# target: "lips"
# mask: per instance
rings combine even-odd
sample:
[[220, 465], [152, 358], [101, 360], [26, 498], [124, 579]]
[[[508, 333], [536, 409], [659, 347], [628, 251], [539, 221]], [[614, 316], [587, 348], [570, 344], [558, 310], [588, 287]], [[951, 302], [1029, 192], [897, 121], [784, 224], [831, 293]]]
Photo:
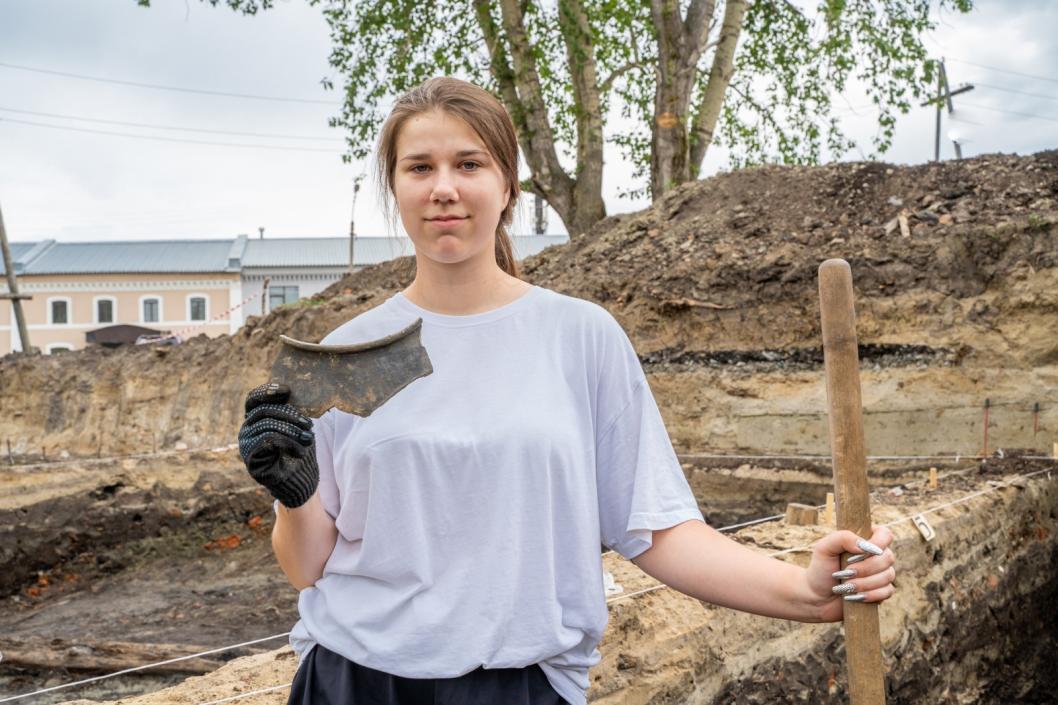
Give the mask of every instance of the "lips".
[[465, 219], [467, 217], [453, 216], [442, 216], [440, 217], [430, 218], [431, 221], [436, 222], [452, 222]]

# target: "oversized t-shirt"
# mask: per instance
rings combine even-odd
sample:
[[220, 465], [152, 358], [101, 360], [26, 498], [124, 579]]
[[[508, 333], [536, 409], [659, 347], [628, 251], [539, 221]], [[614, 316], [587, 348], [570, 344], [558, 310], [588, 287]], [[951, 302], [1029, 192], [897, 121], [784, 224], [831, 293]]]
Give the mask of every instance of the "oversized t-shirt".
[[319, 581], [299, 593], [299, 618], [289, 638], [300, 659], [317, 643], [359, 664], [408, 678], [454, 678], [477, 668], [522, 667], [538, 663], [557, 692], [572, 705], [585, 704], [589, 669], [602, 658], [597, 648], [607, 623], [600, 543], [631, 559], [651, 546], [651, 531], [703, 518], [680, 466], [635, 351], [619, 323], [600, 305], [534, 285], [513, 302], [483, 313], [458, 316], [435, 313], [419, 307], [399, 293], [335, 329], [321, 341], [327, 344], [352, 344], [383, 338], [422, 317], [421, 340], [433, 365], [433, 373], [414, 381], [365, 418], [332, 409], [314, 421], [322, 506], [335, 521], [339, 536]]

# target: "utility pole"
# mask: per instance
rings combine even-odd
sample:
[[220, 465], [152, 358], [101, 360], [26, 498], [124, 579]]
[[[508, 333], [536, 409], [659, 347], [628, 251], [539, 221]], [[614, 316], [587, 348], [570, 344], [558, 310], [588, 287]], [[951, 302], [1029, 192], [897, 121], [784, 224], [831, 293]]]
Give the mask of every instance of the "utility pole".
[[17, 325], [22, 351], [30, 353], [34, 352], [29, 339], [28, 331], [20, 300], [33, 298], [19, 293], [16, 275], [14, 269], [14, 263], [11, 256], [1, 210], [0, 208], [0, 244], [8, 285], [8, 293], [0, 295], [0, 299], [10, 299]]
[[357, 195], [360, 187], [360, 183], [364, 177], [363, 173], [354, 178], [353, 191], [353, 195], [350, 224], [350, 232], [349, 236], [350, 240], [349, 249], [349, 263], [348, 270], [350, 274], [354, 271], [355, 227], [355, 211]]
[[[939, 67], [938, 78], [938, 93], [937, 97], [921, 105], [926, 106], [932, 103], [936, 105], [935, 135], [934, 146], [934, 161], [940, 161], [940, 138], [942, 115], [942, 111], [945, 105], [950, 119], [954, 111], [952, 97], [956, 95], [970, 91], [974, 89], [973, 84], [965, 84], [954, 90], [950, 90], [946, 72], [945, 63], [942, 56]], [[961, 145], [957, 139], [952, 139], [957, 159], [962, 159]]]

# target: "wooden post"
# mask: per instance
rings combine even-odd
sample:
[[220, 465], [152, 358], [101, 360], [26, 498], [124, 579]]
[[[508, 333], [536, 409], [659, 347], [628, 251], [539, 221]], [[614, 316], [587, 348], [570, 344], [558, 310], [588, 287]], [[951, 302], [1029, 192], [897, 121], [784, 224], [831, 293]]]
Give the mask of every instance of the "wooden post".
[[835, 526], [835, 504], [834, 493], [828, 492], [826, 496], [825, 509], [825, 519], [824, 524], [828, 526]]
[[1057, 442], [1053, 444], [1053, 448], [1052, 457], [1058, 459], [1058, 442]]
[[785, 522], [789, 525], [816, 525], [818, 521], [818, 513], [816, 507], [812, 505], [796, 503], [788, 503], [785, 514]]
[[929, 473], [929, 489], [938, 489], [938, 476], [936, 467], [931, 467]]
[[986, 399], [984, 403], [983, 437], [983, 451], [982, 455], [988, 456], [989, 452], [988, 434], [990, 403], [990, 399]]
[[[851, 269], [843, 259], [830, 259], [819, 266], [819, 288], [830, 437], [833, 462], [835, 492], [837, 499], [837, 527], [870, 539], [872, 531], [868, 490], [854, 302]], [[846, 602], [844, 606], [844, 624], [851, 705], [885, 705], [884, 675], [877, 604]], [[849, 554], [843, 554], [841, 568], [846, 567]]]
[[19, 294], [17, 279], [14, 269], [14, 263], [11, 257], [8, 244], [6, 230], [3, 223], [2, 210], [0, 210], [0, 255], [3, 261], [8, 285], [8, 293], [0, 297], [10, 299], [13, 311], [22, 351], [26, 353], [35, 352], [30, 343], [27, 325], [21, 303], [21, 299], [31, 299], [31, 296]]

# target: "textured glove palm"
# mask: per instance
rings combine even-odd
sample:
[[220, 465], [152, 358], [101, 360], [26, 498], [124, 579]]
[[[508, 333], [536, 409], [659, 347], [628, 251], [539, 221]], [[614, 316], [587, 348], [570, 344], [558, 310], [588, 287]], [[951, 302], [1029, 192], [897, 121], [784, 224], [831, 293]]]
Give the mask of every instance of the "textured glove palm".
[[305, 503], [315, 493], [319, 479], [311, 420], [287, 402], [291, 390], [284, 384], [268, 383], [250, 391], [245, 400], [245, 419], [238, 435], [240, 454], [250, 475], [286, 507], [295, 508]]

